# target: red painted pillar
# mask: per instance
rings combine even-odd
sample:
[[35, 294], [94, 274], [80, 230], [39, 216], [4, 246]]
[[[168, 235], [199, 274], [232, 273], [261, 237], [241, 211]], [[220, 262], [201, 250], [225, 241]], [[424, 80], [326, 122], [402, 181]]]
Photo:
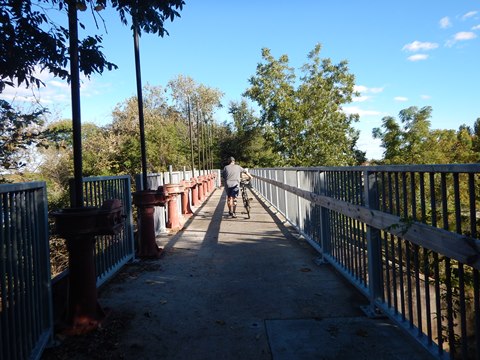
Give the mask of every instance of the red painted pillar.
[[180, 221], [180, 216], [178, 208], [177, 196], [183, 193], [184, 190], [182, 185], [178, 184], [168, 184], [164, 186], [164, 193], [167, 198], [168, 214], [168, 218], [166, 226], [172, 231], [176, 231], [182, 228]]
[[182, 209], [182, 213], [184, 217], [189, 217], [193, 215], [193, 212], [190, 205], [189, 196], [189, 192], [191, 188], [191, 182], [186, 180], [182, 180], [181, 184], [184, 188], [184, 190], [182, 194], [181, 193]]
[[216, 181], [217, 175], [216, 173], [212, 173], [212, 189], [215, 189], [216, 187]]
[[157, 245], [154, 224], [154, 206], [165, 206], [166, 200], [161, 186], [157, 191], [153, 190], [144, 190], [133, 193], [133, 203], [137, 206], [139, 215], [139, 223], [138, 250], [137, 257], [146, 259], [159, 257], [161, 253], [161, 249]]
[[204, 202], [203, 201], [205, 198], [203, 183], [203, 179], [202, 176], [198, 176], [197, 178], [197, 182], [199, 191], [198, 197], [199, 197], [200, 202]]
[[199, 205], [199, 195], [197, 179], [195, 178], [191, 178], [191, 187], [192, 191], [191, 195], [192, 199], [192, 204], [195, 208], [196, 207]]
[[205, 189], [206, 196], [210, 194], [211, 192], [210, 179], [210, 175], [208, 174], [204, 176], [204, 181], [205, 187], [206, 191]]
[[208, 177], [208, 186], [210, 194], [212, 192], [213, 192], [214, 187], [213, 184], [213, 174], [209, 174]]

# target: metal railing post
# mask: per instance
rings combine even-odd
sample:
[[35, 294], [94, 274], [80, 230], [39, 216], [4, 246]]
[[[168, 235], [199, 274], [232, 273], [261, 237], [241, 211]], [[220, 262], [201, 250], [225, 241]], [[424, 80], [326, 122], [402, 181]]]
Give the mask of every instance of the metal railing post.
[[[297, 205], [297, 225], [300, 231], [303, 232], [304, 230], [304, 223], [301, 213], [302, 215], [301, 206], [301, 200], [300, 196], [297, 195], [296, 197]], [[300, 183], [299, 174], [299, 170], [296, 170], [296, 186], [299, 190], [301, 188]]]
[[[320, 232], [319, 230], [320, 236], [320, 244], [322, 252], [322, 257], [327, 254], [330, 254], [331, 248], [331, 239], [329, 235], [328, 228], [328, 210], [322, 206], [320, 209]], [[326, 195], [326, 188], [325, 171], [319, 171], [319, 191], [320, 195]]]
[[[284, 214], [286, 219], [288, 220], [289, 219], [288, 210], [288, 191], [286, 190], [284, 190], [285, 206], [285, 210]], [[286, 175], [286, 170], [282, 170], [283, 174], [283, 179], [282, 183], [285, 184], [287, 184]]]
[[[381, 241], [380, 230], [367, 225], [367, 241], [368, 271], [368, 295], [370, 303], [369, 306], [364, 309], [369, 316], [374, 317], [377, 313], [375, 304], [377, 299], [381, 298], [382, 292], [382, 269], [381, 246]], [[366, 207], [373, 210], [379, 209], [377, 187], [377, 180], [375, 174], [366, 170], [364, 173], [364, 185], [365, 201]]]

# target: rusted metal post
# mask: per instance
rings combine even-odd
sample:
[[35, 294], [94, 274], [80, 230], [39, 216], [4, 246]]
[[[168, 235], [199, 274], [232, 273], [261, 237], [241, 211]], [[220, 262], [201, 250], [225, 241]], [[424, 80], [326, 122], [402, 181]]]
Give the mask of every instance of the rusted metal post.
[[94, 252], [95, 236], [91, 235], [84, 235], [76, 236], [72, 235], [66, 239], [67, 249], [69, 253], [69, 259], [68, 263], [69, 269], [69, 287], [67, 317], [67, 322], [70, 326], [65, 332], [72, 335], [85, 333], [93, 330], [97, 328], [105, 317], [105, 313], [97, 301], [96, 276], [94, 257]]
[[69, 256], [69, 282], [68, 299], [65, 328], [63, 332], [68, 335], [84, 334], [97, 328], [105, 317], [105, 313], [100, 306], [97, 300], [96, 275], [94, 253], [95, 235], [114, 235], [123, 228], [124, 218], [122, 214], [123, 210], [121, 203], [118, 199], [105, 200], [101, 208], [93, 207], [71, 208], [61, 210], [51, 214], [55, 217], [56, 231], [59, 236], [65, 239]]

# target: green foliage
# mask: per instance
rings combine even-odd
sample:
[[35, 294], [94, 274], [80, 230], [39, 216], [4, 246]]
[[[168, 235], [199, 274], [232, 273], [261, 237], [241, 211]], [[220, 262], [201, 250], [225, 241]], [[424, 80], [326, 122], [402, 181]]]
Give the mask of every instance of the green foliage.
[[[184, 0], [147, 0], [143, 1], [117, 0], [110, 1], [102, 0], [80, 0], [73, 3], [66, 0], [40, 0], [38, 1], [3, 1], [0, 10], [0, 93], [8, 86], [32, 86], [39, 87], [45, 84], [37, 77], [36, 72], [45, 70], [62, 79], [70, 80], [70, 75], [67, 69], [69, 59], [70, 37], [68, 29], [51, 21], [49, 12], [54, 11], [65, 12], [70, 3], [77, 4], [77, 10], [84, 11], [90, 6], [94, 18], [102, 17], [97, 13], [109, 5], [118, 12], [121, 20], [124, 24], [128, 23], [127, 19], [135, 15], [135, 25], [138, 30], [163, 36], [168, 33], [164, 27], [164, 22], [179, 16], [179, 11], [183, 8]], [[23, 114], [13, 110], [11, 105], [2, 100], [1, 107], [2, 135], [1, 162], [0, 166], [5, 169], [18, 169], [25, 165], [18, 157], [19, 150], [39, 142], [41, 137], [37, 130], [32, 131], [32, 125], [41, 125], [40, 116], [46, 113], [45, 109]], [[88, 35], [78, 41], [78, 53], [80, 72], [87, 76], [116, 68], [116, 65], [107, 60], [101, 50], [103, 37], [97, 35]], [[111, 171], [106, 163], [88, 168], [89, 152], [83, 155], [87, 160], [86, 173], [102, 173]], [[103, 134], [96, 133], [91, 135], [98, 141], [103, 141]], [[80, 23], [81, 28], [86, 28]]]
[[221, 158], [225, 159], [233, 155], [239, 163], [245, 167], [265, 167], [274, 166], [280, 161], [279, 157], [274, 154], [266, 142], [262, 128], [258, 126], [259, 119], [254, 114], [253, 110], [249, 109], [246, 101], [242, 100], [240, 103], [234, 102], [230, 102], [229, 111], [233, 118], [233, 127], [225, 124], [227, 129], [226, 133], [222, 138], [220, 144]]
[[[43, 84], [35, 74], [37, 66], [50, 72], [62, 79], [69, 79], [69, 74], [66, 69], [68, 64], [69, 32], [65, 27], [53, 23], [48, 15], [48, 11], [64, 11], [68, 6], [68, 0], [41, 0], [36, 2], [30, 1], [6, 1], [0, 8], [0, 93], [6, 85], [11, 86], [25, 84], [28, 88], [32, 83], [38, 87]], [[180, 16], [178, 10], [183, 9], [184, 0], [170, 0], [166, 1], [156, 0], [131, 1], [127, 0], [79, 0], [77, 4], [77, 10], [86, 10], [89, 5], [95, 18], [99, 16], [98, 12], [109, 6], [118, 11], [121, 20], [124, 24], [128, 24], [128, 18], [135, 14], [137, 29], [163, 36], [168, 33], [164, 27], [164, 22]], [[79, 39], [79, 51], [80, 71], [87, 76], [116, 68], [117, 66], [107, 60], [101, 50], [103, 37], [94, 35]], [[79, 25], [84, 28], [83, 24]]]
[[[167, 103], [164, 92], [158, 87], [152, 87], [146, 86], [144, 94], [144, 114], [147, 160], [148, 172], [155, 172], [164, 171], [172, 164], [181, 168], [188, 165], [188, 158], [189, 150], [187, 125], [178, 112]], [[138, 115], [138, 106], [136, 97], [132, 97], [121, 104], [114, 110], [113, 116], [114, 120], [106, 129], [111, 137], [110, 141], [112, 150], [110, 167], [115, 173], [134, 174], [141, 173], [140, 143]]]
[[[461, 125], [458, 131], [450, 130], [430, 130], [432, 108], [427, 106], [420, 109], [413, 106], [399, 112], [400, 123], [393, 117], [389, 116], [382, 119], [382, 128], [374, 128], [372, 133], [374, 138], [380, 139], [385, 150], [383, 160], [384, 164], [436, 164], [459, 163], [473, 163], [479, 161], [479, 136], [466, 125]], [[477, 119], [476, 128], [480, 119]]]
[[358, 120], [358, 115], [346, 115], [342, 110], [342, 105], [351, 102], [354, 91], [354, 76], [348, 72], [347, 62], [343, 61], [334, 65], [330, 59], [320, 59], [321, 46], [317, 45], [308, 55], [309, 62], [303, 66], [299, 86], [293, 69], [288, 64], [289, 60], [287, 55], [283, 55], [277, 60], [271, 54], [270, 50], [265, 47], [262, 51], [263, 62], [257, 65], [256, 75], [250, 78], [250, 88], [245, 91], [245, 96], [258, 103], [261, 109], [260, 124], [263, 128], [265, 138], [274, 151], [281, 157], [281, 165], [292, 166], [313, 166], [354, 165], [362, 154], [355, 150], [358, 133], [351, 125]]

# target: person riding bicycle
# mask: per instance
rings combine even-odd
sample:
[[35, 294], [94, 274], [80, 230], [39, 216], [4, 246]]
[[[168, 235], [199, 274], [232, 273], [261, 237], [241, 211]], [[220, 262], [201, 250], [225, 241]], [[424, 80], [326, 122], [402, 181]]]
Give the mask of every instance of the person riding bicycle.
[[229, 157], [228, 160], [229, 164], [224, 167], [221, 174], [224, 181], [227, 198], [227, 203], [230, 217], [236, 218], [236, 199], [239, 193], [239, 186], [241, 179], [242, 174], [245, 174], [248, 180], [252, 179], [252, 175], [247, 170], [236, 164], [234, 157]]

